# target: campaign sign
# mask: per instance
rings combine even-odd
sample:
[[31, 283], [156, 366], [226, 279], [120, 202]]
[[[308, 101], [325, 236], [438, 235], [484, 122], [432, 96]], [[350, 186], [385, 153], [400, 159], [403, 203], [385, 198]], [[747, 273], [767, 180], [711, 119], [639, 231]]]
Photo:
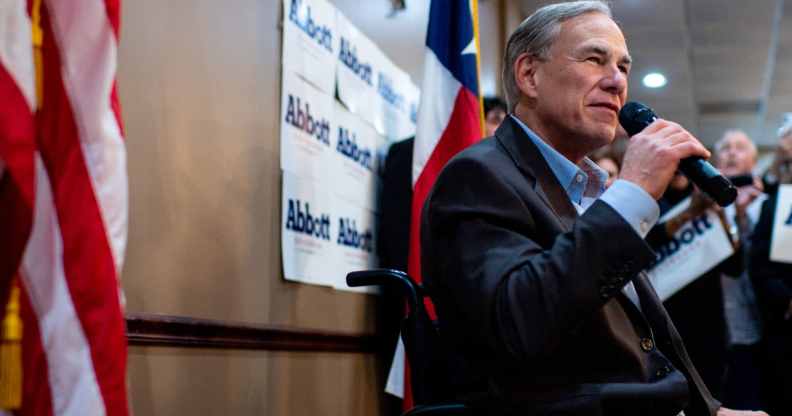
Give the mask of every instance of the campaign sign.
[[415, 135], [417, 118], [418, 105], [420, 97], [420, 90], [412, 81], [408, 74], [399, 68], [383, 55], [379, 64], [375, 66], [377, 70], [375, 78], [376, 98], [374, 105], [376, 110], [375, 115], [374, 125], [378, 132], [393, 141], [405, 139]]
[[[734, 251], [729, 235], [717, 213], [710, 211], [690, 221], [680, 228], [671, 240], [656, 250], [657, 257], [654, 263], [648, 271], [649, 277], [660, 299], [664, 301], [693, 281], [701, 276], [732, 255]], [[661, 221], [672, 217], [686, 208], [690, 202], [689, 198], [669, 212]]]
[[333, 133], [334, 162], [332, 170], [328, 172], [331, 181], [329, 185], [335, 194], [357, 205], [371, 209], [376, 209], [376, 201], [379, 184], [380, 157], [378, 152], [380, 144], [384, 139], [378, 134], [374, 128], [359, 117], [344, 109], [342, 105], [336, 103], [335, 114], [336, 126]]
[[[378, 259], [376, 253], [376, 231], [377, 217], [372, 210], [338, 199], [336, 202], [334, 211], [336, 224], [334, 229], [335, 233], [337, 275], [344, 277], [348, 272], [378, 268]], [[376, 288], [349, 288], [346, 284], [345, 279], [341, 279], [336, 285], [336, 289], [366, 292], [376, 292]]]
[[336, 29], [336, 9], [326, 0], [283, 0], [284, 11], [283, 30], [283, 54], [282, 58], [284, 75], [288, 72], [296, 73], [327, 94], [335, 94], [335, 68], [339, 42]]
[[283, 172], [283, 178], [281, 228], [283, 270], [285, 279], [300, 282], [330, 286], [336, 286], [339, 278], [337, 274], [335, 264], [336, 240], [335, 219], [332, 214], [333, 208], [333, 200], [330, 194], [321, 190], [309, 181], [301, 180], [288, 172]]
[[792, 263], [792, 185], [781, 185], [778, 191], [777, 202], [773, 224], [773, 229], [770, 253], [770, 259], [777, 262]]
[[334, 99], [329, 95], [323, 93], [293, 74], [284, 74], [282, 91], [280, 132], [281, 156], [281, 168], [302, 177], [321, 178], [331, 170], [334, 149], [332, 143], [335, 132]]
[[377, 107], [372, 104], [377, 101], [376, 79], [377, 67], [383, 60], [384, 55], [375, 44], [357, 29], [341, 12], [337, 12], [337, 25], [339, 40], [339, 49], [337, 55], [337, 86], [339, 99], [351, 112], [357, 114], [369, 123], [374, 124]]

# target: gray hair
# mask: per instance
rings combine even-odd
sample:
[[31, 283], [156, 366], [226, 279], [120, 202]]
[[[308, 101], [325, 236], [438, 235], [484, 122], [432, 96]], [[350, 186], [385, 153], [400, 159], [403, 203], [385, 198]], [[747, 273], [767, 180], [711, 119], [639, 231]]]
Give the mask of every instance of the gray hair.
[[521, 92], [515, 80], [514, 64], [521, 54], [527, 53], [540, 59], [547, 59], [549, 55], [549, 50], [560, 32], [561, 23], [567, 20], [587, 13], [598, 12], [613, 17], [608, 4], [602, 1], [575, 1], [548, 5], [539, 9], [521, 23], [509, 38], [504, 56], [502, 76], [505, 96], [509, 111], [513, 111], [521, 96]]

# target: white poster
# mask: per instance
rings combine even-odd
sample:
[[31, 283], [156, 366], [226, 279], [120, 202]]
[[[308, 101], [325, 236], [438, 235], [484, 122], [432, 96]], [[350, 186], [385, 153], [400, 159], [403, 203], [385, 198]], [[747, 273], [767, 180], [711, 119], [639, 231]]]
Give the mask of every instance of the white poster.
[[372, 292], [373, 288], [353, 289], [346, 287], [345, 276], [351, 271], [375, 268], [379, 265], [375, 252], [378, 191], [380, 187], [381, 167], [390, 142], [415, 135], [419, 91], [406, 72], [397, 67], [371, 40], [361, 33], [327, 0], [283, 0], [283, 59], [280, 137], [280, 161], [282, 172], [282, 257], [285, 279], [333, 287], [337, 289]]
[[[671, 240], [656, 250], [658, 256], [656, 262], [648, 272], [649, 277], [660, 299], [664, 301], [681, 289], [732, 255], [734, 251], [728, 232], [724, 227], [717, 213], [709, 211], [704, 215], [696, 218], [682, 226]], [[689, 198], [668, 213], [661, 221], [670, 218], [687, 207], [690, 202]]]
[[284, 11], [283, 30], [283, 73], [294, 72], [327, 94], [334, 95], [335, 91], [336, 63], [336, 57], [339, 43], [336, 28], [336, 9], [326, 0], [283, 0]]
[[316, 182], [299, 178], [288, 172], [283, 172], [282, 211], [282, 255], [284, 276], [287, 280], [329, 286], [339, 289], [363, 292], [375, 292], [377, 288], [347, 288], [346, 283], [346, 274], [352, 271], [376, 268], [378, 264], [376, 253], [376, 214], [371, 210], [338, 198]]
[[281, 168], [304, 178], [319, 178], [326, 177], [331, 172], [335, 150], [332, 143], [335, 132], [335, 117], [334, 112], [335, 100], [330, 96], [319, 91], [294, 74], [284, 73], [282, 90], [280, 142], [281, 146]]
[[377, 268], [379, 263], [376, 254], [376, 217], [374, 211], [347, 202], [337, 198], [334, 211], [336, 224], [335, 232], [336, 252], [334, 256], [336, 261], [336, 274], [342, 278], [336, 283], [336, 289], [369, 292], [376, 292], [377, 288], [349, 288], [346, 284], [345, 277], [348, 272]]
[[415, 135], [418, 105], [420, 97], [420, 90], [412, 81], [408, 74], [399, 68], [383, 55], [376, 66], [377, 70], [375, 81], [378, 99], [373, 102], [376, 110], [374, 124], [377, 130], [391, 141], [396, 141], [408, 138]]
[[373, 125], [376, 119], [377, 106], [372, 104], [378, 101], [376, 80], [377, 65], [381, 65], [385, 60], [384, 55], [377, 46], [356, 28], [341, 12], [337, 12], [337, 27], [339, 39], [339, 49], [337, 67], [337, 81], [338, 97], [351, 112], [357, 114], [369, 123]]
[[339, 278], [335, 260], [336, 244], [336, 236], [333, 213], [333, 197], [309, 181], [301, 180], [288, 172], [283, 172], [283, 176], [281, 228], [284, 277], [289, 280], [328, 286], [336, 286]]
[[773, 227], [770, 254], [770, 259], [777, 262], [792, 263], [792, 185], [781, 185], [779, 187]]
[[381, 164], [378, 149], [385, 143], [385, 139], [378, 134], [374, 128], [359, 117], [349, 112], [341, 105], [337, 103], [335, 110], [335, 122], [337, 126], [333, 135], [334, 159], [332, 169], [328, 172], [329, 186], [335, 194], [359, 206], [375, 210], [380, 177], [379, 172]]

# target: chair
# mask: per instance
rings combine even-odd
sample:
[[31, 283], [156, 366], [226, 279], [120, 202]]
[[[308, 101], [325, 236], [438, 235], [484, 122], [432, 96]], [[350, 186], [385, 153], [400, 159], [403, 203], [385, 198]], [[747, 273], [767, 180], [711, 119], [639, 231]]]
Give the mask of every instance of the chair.
[[411, 371], [412, 391], [416, 406], [402, 415], [405, 416], [472, 416], [473, 412], [467, 405], [451, 401], [452, 395], [450, 389], [448, 365], [443, 349], [436, 322], [430, 319], [425, 307], [424, 300], [427, 296], [423, 287], [415, 282], [404, 272], [390, 269], [376, 269], [348, 273], [346, 280], [349, 287], [372, 286], [387, 286], [401, 291], [407, 303], [408, 311], [401, 324], [401, 334]]

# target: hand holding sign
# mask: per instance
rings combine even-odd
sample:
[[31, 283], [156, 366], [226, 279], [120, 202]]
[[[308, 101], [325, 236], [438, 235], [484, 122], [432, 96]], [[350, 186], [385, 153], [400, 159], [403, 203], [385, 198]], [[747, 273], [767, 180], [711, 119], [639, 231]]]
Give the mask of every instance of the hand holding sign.
[[734, 247], [720, 216], [721, 211], [707, 210], [705, 200], [696, 201], [694, 206], [692, 197], [672, 209], [660, 220], [666, 223], [666, 232], [671, 231], [668, 241], [660, 247], [655, 248], [658, 255], [656, 262], [648, 272], [651, 281], [660, 299], [664, 301], [690, 283], [707, 272], [734, 253]]
[[778, 190], [777, 203], [775, 211], [775, 217], [773, 221], [773, 229], [770, 253], [770, 260], [779, 262], [792, 263], [792, 185], [781, 185]]

